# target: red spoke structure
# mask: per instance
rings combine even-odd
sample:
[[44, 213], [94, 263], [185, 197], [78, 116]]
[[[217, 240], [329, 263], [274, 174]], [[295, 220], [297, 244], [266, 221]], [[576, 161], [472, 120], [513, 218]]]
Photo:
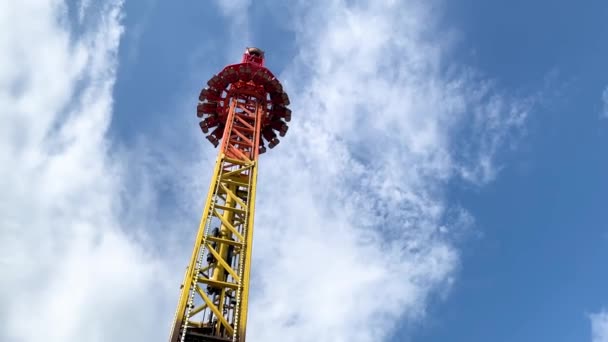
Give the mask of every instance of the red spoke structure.
[[291, 121], [291, 110], [287, 108], [289, 99], [278, 79], [264, 66], [264, 52], [256, 48], [247, 48], [240, 63], [227, 66], [219, 74], [212, 77], [200, 94], [197, 115], [201, 119], [200, 126], [208, 141], [216, 147], [220, 147], [201, 221], [196, 237], [190, 261], [185, 274], [170, 336], [170, 342], [245, 341], [250, 279], [254, 211], [257, 175], [258, 156], [266, 151], [265, 141], [272, 150], [279, 142], [277, 135], [283, 137], [288, 129], [286, 122]]

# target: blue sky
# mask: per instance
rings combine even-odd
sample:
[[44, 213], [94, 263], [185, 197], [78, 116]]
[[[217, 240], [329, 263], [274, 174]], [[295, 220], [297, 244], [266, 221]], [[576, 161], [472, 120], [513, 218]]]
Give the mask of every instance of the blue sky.
[[[0, 128], [0, 155], [4, 165], [0, 185], [7, 193], [0, 198], [0, 276], [7, 281], [0, 292], [0, 340], [31, 341], [44, 337], [54, 341], [77, 341], [84, 330], [95, 340], [165, 340], [217, 150], [207, 143], [198, 127], [194, 110], [201, 86], [225, 65], [238, 62], [246, 45], [265, 49], [267, 66], [281, 79], [290, 96], [294, 113], [289, 132], [276, 149], [261, 158], [248, 341], [484, 341], [608, 342], [608, 179], [608, 95], [601, 97], [608, 87], [608, 2], [589, 2], [468, 0], [450, 1], [187, 1], [176, 3], [153, 1], [82, 1], [0, 5], [0, 24], [9, 34], [0, 44], [0, 50], [9, 62], [0, 63], [0, 106], [5, 108], [7, 126]], [[24, 329], [23, 314], [43, 323], [39, 332]], [[43, 241], [30, 253], [31, 241]]]

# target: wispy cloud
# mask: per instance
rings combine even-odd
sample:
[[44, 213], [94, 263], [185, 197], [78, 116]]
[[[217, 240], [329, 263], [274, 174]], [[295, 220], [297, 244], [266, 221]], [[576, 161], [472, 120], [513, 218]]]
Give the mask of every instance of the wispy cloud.
[[250, 40], [252, 39], [249, 26], [249, 18], [248, 14], [252, 5], [252, 0], [216, 0], [215, 3], [220, 10], [221, 14], [229, 21], [228, 29], [230, 30], [230, 39], [222, 45], [227, 45], [228, 48], [226, 52], [230, 55], [238, 56], [242, 51], [244, 46], [256, 45]]
[[0, 127], [0, 187], [0, 257], [3, 261], [0, 270], [0, 303], [0, 341], [81, 341], [83, 336], [92, 341], [154, 340], [158, 336], [148, 328], [155, 325], [168, 326], [172, 308], [164, 308], [167, 314], [158, 314], [162, 301], [149, 302], [146, 293], [167, 293], [162, 280], [166, 268], [149, 249], [135, 242], [134, 233], [126, 232], [120, 212], [124, 212], [124, 186], [122, 174], [126, 172], [118, 155], [109, 155], [110, 143], [106, 137], [112, 110], [112, 91], [116, 75], [117, 51], [123, 29], [120, 23], [122, 1], [113, 1], [100, 5], [99, 17], [78, 34], [71, 32], [65, 4], [55, 1], [17, 1], [0, 4], [0, 23], [3, 32], [0, 47], [3, 58], [0, 68], [0, 106], [3, 123]]
[[602, 101], [602, 109], [601, 116], [604, 118], [608, 118], [608, 87], [606, 87], [603, 92], [602, 95], [601, 99]]
[[604, 311], [597, 313], [590, 316], [592, 327], [592, 342], [608, 342], [608, 312]]
[[83, 23], [86, 15], [86, 13], [91, 5], [91, 0], [81, 0], [78, 4], [78, 18], [80, 23]]

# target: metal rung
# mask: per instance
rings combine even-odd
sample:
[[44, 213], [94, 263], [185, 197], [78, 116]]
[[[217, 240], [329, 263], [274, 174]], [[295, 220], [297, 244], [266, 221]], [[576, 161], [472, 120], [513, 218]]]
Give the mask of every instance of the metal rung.
[[219, 288], [229, 288], [235, 290], [238, 288], [238, 284], [221, 281], [217, 281], [206, 278], [203, 278], [199, 277], [198, 280], [199, 283], [203, 283], [207, 285], [211, 285], [212, 287]]
[[246, 210], [242, 209], [235, 208], [221, 205], [216, 204], [214, 207], [217, 209], [220, 209], [228, 211], [233, 211], [239, 213], [243, 213], [243, 214], [247, 212]]

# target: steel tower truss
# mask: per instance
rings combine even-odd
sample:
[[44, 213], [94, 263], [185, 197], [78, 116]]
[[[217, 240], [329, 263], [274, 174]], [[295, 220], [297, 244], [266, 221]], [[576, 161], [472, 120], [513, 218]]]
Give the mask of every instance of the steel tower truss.
[[277, 79], [264, 66], [264, 52], [255, 48], [247, 48], [242, 63], [228, 66], [208, 82], [209, 87], [203, 90], [199, 99], [198, 116], [205, 119], [199, 125], [206, 134], [211, 127], [216, 129], [206, 138], [215, 146], [220, 147], [206, 202], [189, 264], [184, 278], [169, 342], [235, 341], [244, 342], [247, 318], [255, 201], [258, 155], [265, 152], [264, 139], [272, 149], [278, 142], [274, 129], [283, 137], [288, 129], [284, 121], [290, 121], [289, 100]]

